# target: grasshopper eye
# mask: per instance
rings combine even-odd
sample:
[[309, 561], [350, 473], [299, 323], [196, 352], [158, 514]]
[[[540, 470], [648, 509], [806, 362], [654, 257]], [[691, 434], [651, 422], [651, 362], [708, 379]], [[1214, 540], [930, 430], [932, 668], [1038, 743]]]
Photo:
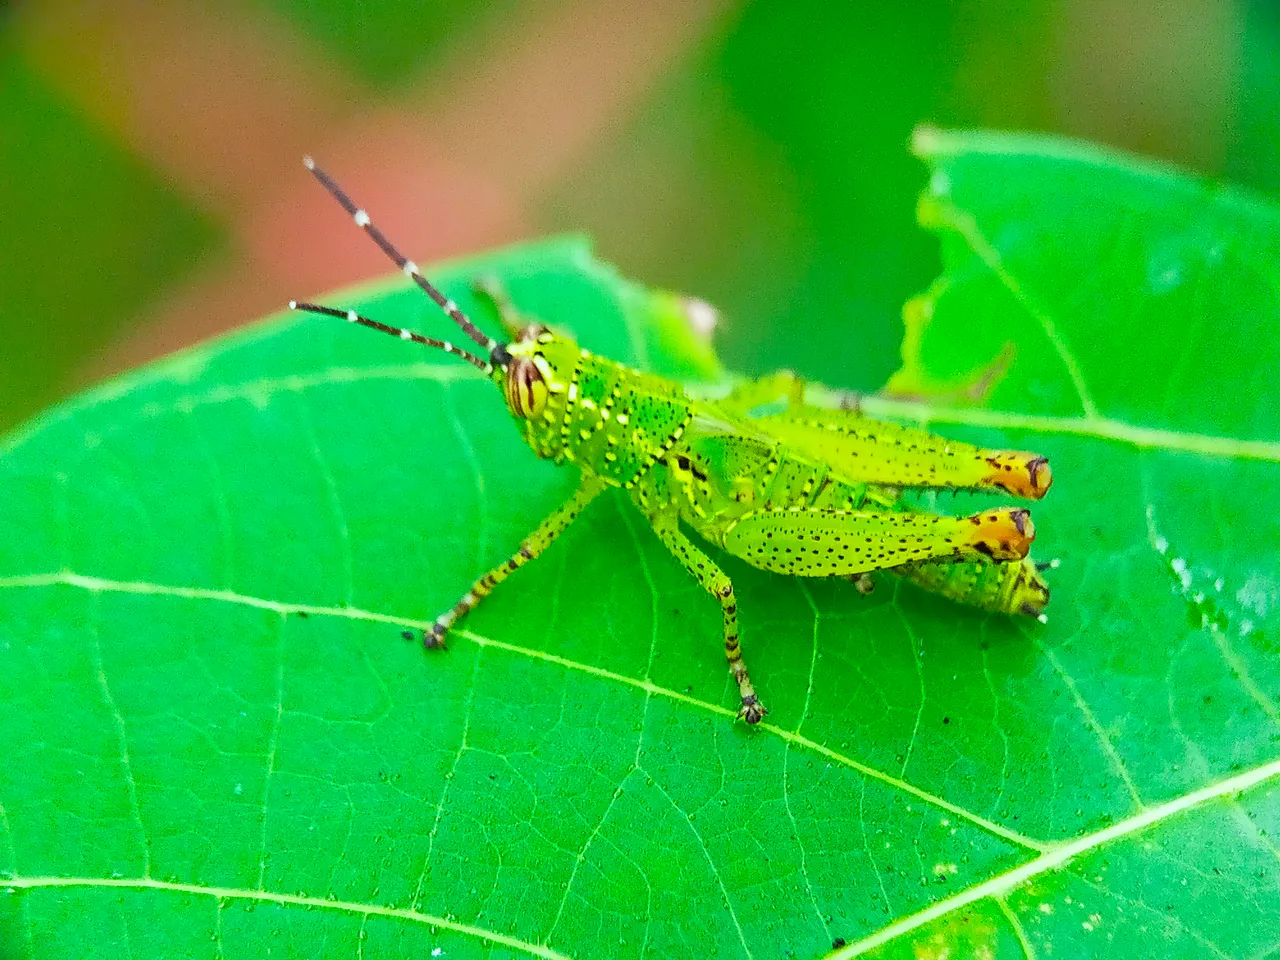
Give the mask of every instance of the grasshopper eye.
[[505, 395], [507, 404], [512, 413], [524, 419], [529, 419], [541, 413], [547, 403], [548, 389], [541, 373], [530, 357], [514, 357], [508, 367], [505, 385]]

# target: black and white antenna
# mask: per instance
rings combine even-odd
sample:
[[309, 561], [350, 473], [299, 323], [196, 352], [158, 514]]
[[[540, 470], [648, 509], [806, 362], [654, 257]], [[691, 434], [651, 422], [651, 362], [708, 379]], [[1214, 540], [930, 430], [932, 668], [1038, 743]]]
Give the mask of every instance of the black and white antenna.
[[289, 304], [289, 309], [335, 317], [391, 335], [403, 340], [437, 348], [454, 355], [458, 356], [487, 374], [491, 373], [493, 368], [490, 363], [446, 341], [421, 335], [407, 329], [394, 327], [362, 316], [351, 310], [343, 310], [326, 306], [291, 300]]
[[484, 349], [491, 359], [487, 362], [444, 341], [430, 338], [364, 318], [352, 312], [295, 301], [290, 301], [290, 308], [338, 317], [411, 341], [440, 348], [459, 356], [488, 373], [492, 371], [494, 363], [502, 363], [507, 354], [504, 346], [485, 334], [449, 299], [435, 286], [422, 275], [416, 263], [404, 256], [371, 221], [368, 212], [356, 205], [341, 187], [307, 155], [303, 160], [304, 165], [354, 220], [355, 224], [364, 230], [405, 275], [409, 277], [458, 325], [469, 338]]

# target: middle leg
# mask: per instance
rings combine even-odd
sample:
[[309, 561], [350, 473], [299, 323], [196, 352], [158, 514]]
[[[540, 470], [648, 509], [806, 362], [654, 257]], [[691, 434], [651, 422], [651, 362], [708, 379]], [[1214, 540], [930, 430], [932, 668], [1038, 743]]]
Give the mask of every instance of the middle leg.
[[674, 512], [664, 512], [650, 518], [655, 532], [664, 544], [706, 591], [720, 602], [723, 616], [725, 656], [740, 693], [741, 705], [738, 716], [751, 725], [758, 723], [768, 712], [758, 699], [742, 657], [736, 611], [736, 599], [730, 578], [679, 529], [678, 515]]

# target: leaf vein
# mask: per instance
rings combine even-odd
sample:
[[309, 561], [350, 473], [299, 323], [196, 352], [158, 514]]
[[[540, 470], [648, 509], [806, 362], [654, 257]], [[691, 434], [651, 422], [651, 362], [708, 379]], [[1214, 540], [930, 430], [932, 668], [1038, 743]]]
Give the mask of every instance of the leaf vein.
[[[1280, 723], [1280, 707], [1255, 681], [1247, 664], [1234, 649], [1223, 629], [1216, 622], [1208, 622], [1202, 603], [1203, 597], [1196, 594], [1192, 589], [1191, 573], [1189, 567], [1184, 566], [1181, 573], [1174, 567], [1178, 559], [1169, 560], [1170, 540], [1160, 532], [1155, 520], [1155, 505], [1148, 499], [1145, 512], [1149, 544], [1171, 576], [1182, 584], [1181, 591], [1183, 598], [1193, 603], [1200, 610], [1202, 621], [1202, 631], [1209, 634], [1222, 659], [1243, 691], [1256, 702], [1272, 723]], [[1182, 581], [1183, 573], [1188, 579]]]
[[[797, 819], [792, 809], [790, 787], [790, 756], [794, 741], [788, 740], [784, 748], [782, 778], [784, 805], [800, 855], [800, 871], [808, 898], [828, 938], [831, 939], [831, 930], [817, 901], [807, 869], [808, 854]], [[819, 609], [806, 585], [801, 581], [799, 586], [814, 615], [811, 659], [804, 703], [794, 733], [799, 736], [800, 729], [808, 715], [815, 680], [819, 630], [821, 617]]]
[[1005, 265], [1001, 254], [988, 240], [972, 215], [940, 197], [935, 197], [937, 207], [946, 225], [955, 230], [1015, 299], [1039, 325], [1067, 371], [1086, 418], [1097, 418], [1098, 411], [1076, 359], [1053, 320], [1039, 305]]
[[357, 914], [365, 917], [374, 916], [386, 919], [398, 919], [449, 930], [550, 960], [572, 960], [569, 956], [539, 944], [530, 943], [515, 937], [440, 916], [422, 913], [409, 908], [399, 908], [268, 891], [204, 886], [199, 884], [141, 878], [129, 879], [78, 877], [19, 877], [4, 881], [4, 886], [11, 889], [72, 888], [81, 887], [119, 889], [139, 889], [215, 897], [221, 900], [245, 900]]
[[463, 716], [463, 726], [458, 747], [448, 770], [445, 775], [439, 798], [436, 805], [432, 826], [428, 834], [427, 850], [424, 855], [423, 864], [411, 903], [414, 909], [420, 908], [423, 890], [429, 869], [435, 841], [444, 812], [449, 791], [459, 764], [469, 745], [469, 736], [476, 683], [479, 673], [480, 662], [484, 651], [481, 647], [476, 653]]
[[1136, 785], [1124, 762], [1111, 739], [1106, 733], [1093, 711], [1079, 690], [1073, 678], [1062, 664], [1055, 651], [1049, 648], [1038, 637], [1033, 640], [1037, 647], [1045, 657], [1068, 690], [1076, 706], [1110, 762], [1129, 793], [1137, 810], [1143, 810], [1146, 806]]
[[1037, 960], [1036, 953], [1021, 922], [1006, 900], [1005, 896], [996, 896], [994, 899], [1001, 912], [1009, 923], [1023, 953], [1027, 960]]
[[234, 526], [225, 477], [213, 448], [201, 425], [198, 417], [187, 417], [187, 425], [196, 446], [204, 456], [209, 468], [212, 499], [223, 544], [223, 582], [226, 589], [233, 589], [236, 581], [236, 558]]
[[[1216, 942], [1188, 924], [1174, 912], [1158, 909], [1140, 898], [1131, 897], [1113, 888], [1103, 889], [1086, 877], [1080, 877], [1083, 882], [1097, 892], [1129, 905], [1135, 909], [1149, 915], [1161, 927], [1175, 926], [1181, 930], [1221, 960], [1233, 960], [1232, 956], [1219, 947]], [[1172, 946], [1169, 937], [1162, 931], [1158, 936], [1160, 941], [1167, 946]]]
[[640, 769], [634, 765], [629, 768], [616, 788], [599, 819], [578, 851], [564, 887], [564, 891], [546, 935], [541, 941], [545, 944], [549, 944], [562, 918], [580, 867], [585, 861], [587, 853], [599, 835], [617, 801], [622, 794], [627, 781]]
[[96, 677], [104, 704], [111, 716], [117, 740], [121, 767], [125, 782], [131, 813], [137, 826], [141, 841], [144, 879], [151, 876], [151, 844], [148, 832], [143, 822], [128, 744], [127, 724], [111, 692], [105, 669], [96, 609], [89, 634], [92, 638], [91, 655]]
[[891, 915], [895, 908], [886, 887], [882, 870], [875, 854], [872, 850], [865, 806], [867, 785], [864, 781], [860, 786], [858, 808], [858, 823], [863, 845], [863, 849], [877, 883], [881, 897], [884, 901], [886, 914]]
[[278, 625], [278, 636], [276, 652], [276, 689], [275, 710], [269, 740], [261, 802], [262, 816], [260, 835], [260, 852], [257, 888], [263, 891], [267, 856], [268, 810], [269, 795], [274, 774], [279, 735], [283, 712], [284, 658], [285, 633], [283, 616]]
[[718, 868], [702, 835], [687, 812], [675, 801], [656, 778], [653, 778], [653, 785], [685, 821], [697, 842], [715, 879], [734, 925], [742, 948], [748, 960], [753, 960], [753, 955], [746, 941], [745, 935]]
[[991, 700], [991, 725], [999, 736], [1002, 748], [1002, 758], [996, 795], [997, 799], [1005, 796], [1011, 762], [1011, 745], [1009, 737], [1001, 722], [1000, 715], [1000, 699], [990, 667], [989, 651], [984, 647], [981, 652], [982, 672]]
[[338, 535], [338, 541], [340, 545], [345, 586], [345, 597], [347, 605], [354, 605], [355, 577], [353, 552], [349, 526], [336, 477], [323, 451], [313, 418], [304, 397], [299, 397], [297, 407], [308, 450], [324, 485], [332, 516]]
[[900, 580], [895, 586], [895, 599], [893, 609], [902, 626], [910, 648], [911, 655], [910, 659], [915, 668], [919, 692], [915, 717], [903, 754], [903, 758], [898, 775], [900, 779], [905, 779], [919, 732], [926, 703], [926, 690], [920, 642], [911, 626], [910, 620], [896, 601], [896, 593]]

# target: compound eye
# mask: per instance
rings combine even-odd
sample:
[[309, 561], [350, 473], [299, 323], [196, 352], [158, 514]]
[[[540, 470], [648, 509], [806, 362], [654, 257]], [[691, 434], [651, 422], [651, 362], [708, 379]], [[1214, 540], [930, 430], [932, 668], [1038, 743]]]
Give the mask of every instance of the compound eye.
[[529, 357], [515, 357], [509, 365], [505, 385], [506, 402], [513, 414], [525, 419], [529, 419], [541, 413], [545, 407], [548, 396], [548, 389], [541, 373]]

